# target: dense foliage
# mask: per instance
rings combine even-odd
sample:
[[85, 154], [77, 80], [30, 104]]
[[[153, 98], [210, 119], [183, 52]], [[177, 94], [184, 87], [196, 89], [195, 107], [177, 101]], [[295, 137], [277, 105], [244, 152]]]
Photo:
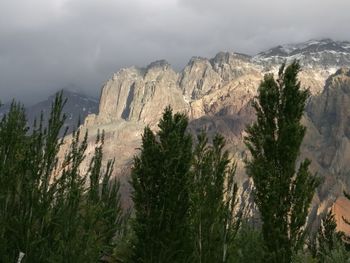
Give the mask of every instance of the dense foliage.
[[217, 134], [213, 139], [212, 145], [208, 144], [208, 139], [204, 132], [198, 136], [198, 142], [193, 153], [193, 164], [191, 172], [190, 193], [192, 203], [190, 217], [191, 230], [194, 247], [195, 262], [231, 262], [232, 258], [229, 249], [233, 241], [239, 226], [240, 220], [239, 213], [235, 214], [236, 205], [237, 201], [236, 196], [238, 188], [234, 181], [234, 177], [236, 169], [235, 163], [231, 163], [227, 151], [224, 150], [225, 144], [224, 138]]
[[133, 198], [135, 209], [135, 221], [134, 228], [136, 239], [133, 262], [179, 262], [180, 258], [189, 258], [190, 249], [189, 228], [187, 222], [190, 204], [189, 187], [191, 159], [192, 141], [190, 136], [186, 134], [187, 118], [180, 114], [173, 115], [171, 109], [167, 108], [159, 124], [159, 131], [156, 136], [149, 127], [145, 128], [142, 140], [141, 152], [140, 156], [135, 157], [134, 166], [132, 173], [132, 185], [134, 189]]
[[12, 103], [9, 113], [3, 117], [0, 123], [0, 262], [16, 262], [21, 252], [25, 254], [21, 262], [95, 262], [102, 256], [110, 253], [113, 246], [113, 239], [122, 219], [122, 212], [120, 207], [117, 182], [111, 179], [112, 167], [113, 163], [109, 162], [106, 167], [102, 169], [102, 154], [103, 136], [98, 136], [94, 155], [86, 173], [80, 172], [80, 165], [84, 159], [87, 145], [87, 133], [82, 140], [79, 130], [74, 133], [71, 140], [69, 150], [60, 161], [58, 157], [63, 141], [58, 136], [64, 122], [62, 111], [64, 104], [62, 94], [57, 96], [53, 104], [48, 126], [44, 129], [42, 117], [38, 125], [34, 124], [33, 131], [29, 135], [23, 107], [16, 103]]
[[234, 210], [236, 203], [237, 187], [233, 180], [235, 172], [235, 164], [231, 166], [227, 151], [223, 150], [225, 143], [221, 136], [215, 136], [212, 146], [208, 144], [208, 140], [204, 134], [199, 136], [197, 145], [193, 149], [191, 136], [186, 131], [188, 120], [186, 116], [178, 113], [173, 115], [172, 110], [168, 107], [159, 123], [159, 130], [155, 135], [149, 127], [145, 128], [142, 140], [141, 152], [139, 156], [135, 158], [132, 174], [132, 184], [134, 188], [133, 199], [136, 213], [134, 223], [135, 239], [133, 253], [133, 262], [228, 262], [229, 256], [228, 249], [235, 233], [237, 222], [234, 218]]
[[301, 121], [306, 101], [308, 97], [308, 90], [302, 89], [297, 78], [300, 68], [298, 62], [294, 62], [285, 69], [284, 65], [280, 68], [277, 81], [272, 74], [267, 74], [260, 85], [257, 98], [253, 104], [257, 119], [255, 123], [248, 127], [245, 142], [251, 154], [251, 159], [246, 161], [247, 172], [253, 179], [255, 188], [254, 193], [254, 200], [260, 212], [263, 223], [262, 228], [263, 236], [268, 253], [266, 255], [266, 262], [291, 262], [292, 254], [296, 252], [303, 247], [305, 234], [305, 225], [308, 212], [318, 181], [308, 170], [310, 160], [303, 160], [297, 166], [300, 147], [306, 130]]

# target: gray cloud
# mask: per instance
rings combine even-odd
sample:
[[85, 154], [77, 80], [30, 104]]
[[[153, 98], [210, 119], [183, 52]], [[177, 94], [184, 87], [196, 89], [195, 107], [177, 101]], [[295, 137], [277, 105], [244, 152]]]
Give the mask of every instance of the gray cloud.
[[101, 85], [116, 71], [122, 67], [133, 65], [143, 66], [157, 59], [166, 59], [177, 69], [181, 69], [191, 56], [203, 56], [210, 57], [222, 50], [253, 54], [277, 44], [303, 41], [313, 38], [329, 37], [339, 40], [350, 40], [348, 35], [350, 2], [346, 0], [214, 0], [56, 0], [0, 0], [0, 100], [5, 101], [15, 97], [27, 103], [31, 103], [45, 97], [58, 89], [72, 86], [91, 95], [98, 96]]

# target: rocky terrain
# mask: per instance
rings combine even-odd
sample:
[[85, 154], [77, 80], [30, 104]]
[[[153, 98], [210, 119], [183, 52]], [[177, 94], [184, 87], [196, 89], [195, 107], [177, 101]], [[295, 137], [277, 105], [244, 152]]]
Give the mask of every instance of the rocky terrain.
[[[68, 133], [72, 132], [73, 129], [76, 129], [79, 121], [83, 123], [85, 119], [89, 114], [93, 114], [98, 112], [98, 106], [99, 104], [97, 99], [75, 92], [64, 89], [63, 92], [63, 97], [68, 100], [64, 108], [64, 112], [67, 117], [63, 127], [68, 127]], [[33, 124], [34, 120], [40, 118], [41, 112], [43, 113], [44, 120], [48, 121], [47, 120], [49, 116], [48, 115], [51, 111], [51, 105], [55, 97], [55, 93], [46, 99], [35, 104], [26, 107], [27, 120], [30, 127]], [[3, 114], [7, 113], [10, 107], [11, 103], [6, 103], [0, 107], [0, 119], [2, 118]]]
[[264, 74], [269, 73], [275, 74], [282, 62], [298, 59], [304, 68], [299, 77], [303, 86], [310, 89], [312, 95], [308, 103], [303, 121], [307, 128], [307, 133], [303, 145], [302, 156], [312, 159], [312, 170], [325, 179], [315, 198], [310, 219], [322, 213], [335, 202], [345, 189], [350, 189], [350, 182], [348, 174], [350, 169], [350, 70], [345, 68], [350, 66], [350, 43], [333, 41], [329, 39], [308, 41], [304, 43], [279, 46], [253, 56], [226, 52], [221, 52], [211, 59], [196, 57], [192, 58], [182, 71], [176, 73], [166, 61], [154, 62], [144, 68], [125, 68], [114, 74], [112, 78], [106, 82], [102, 88], [98, 113], [89, 115], [81, 129], [89, 131], [90, 144], [89, 148], [92, 153], [94, 137], [98, 131], [104, 130], [106, 135], [104, 152], [106, 159], [116, 158], [115, 171], [124, 183], [124, 195], [128, 194], [127, 171], [131, 166], [133, 154], [137, 154], [142, 132], [145, 124], [157, 129], [157, 122], [163, 110], [169, 104], [174, 110], [186, 113], [190, 119], [189, 131], [194, 134], [204, 129], [210, 134], [221, 133], [226, 137], [228, 143], [227, 147], [238, 164], [237, 181], [246, 188], [249, 183], [244, 171], [243, 159], [247, 153], [243, 143], [244, 128], [255, 119], [250, 103], [256, 94], [260, 82]]

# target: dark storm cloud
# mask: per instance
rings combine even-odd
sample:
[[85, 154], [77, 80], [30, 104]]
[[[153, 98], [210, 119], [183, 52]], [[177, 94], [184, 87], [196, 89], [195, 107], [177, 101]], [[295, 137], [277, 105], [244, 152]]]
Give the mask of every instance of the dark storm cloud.
[[178, 69], [184, 66], [191, 56], [212, 56], [220, 50], [234, 51], [252, 54], [269, 47], [283, 43], [303, 41], [313, 38], [329, 37], [341, 40], [349, 40], [348, 26], [350, 22], [350, 1], [346, 0], [223, 0], [51, 0], [0, 0], [0, 98], [3, 102], [13, 97], [29, 103], [36, 101], [61, 88], [74, 87], [95, 96], [99, 94], [101, 84], [120, 68], [132, 65], [143, 66], [157, 59], [166, 59]]

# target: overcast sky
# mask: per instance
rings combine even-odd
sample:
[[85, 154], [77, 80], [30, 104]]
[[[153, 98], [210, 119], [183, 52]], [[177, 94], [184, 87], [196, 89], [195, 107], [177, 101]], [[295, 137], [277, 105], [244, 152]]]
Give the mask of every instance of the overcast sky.
[[32, 103], [44, 98], [58, 89], [68, 87], [98, 97], [101, 86], [118, 69], [132, 65], [143, 66], [155, 60], [165, 59], [178, 70], [182, 68], [192, 56], [213, 57], [218, 51], [233, 51], [252, 54], [279, 44], [305, 41], [310, 39], [328, 37], [338, 40], [350, 40], [350, 0], [345, 0], [0, 0], [0, 101], [6, 101], [14, 97], [26, 103]]

